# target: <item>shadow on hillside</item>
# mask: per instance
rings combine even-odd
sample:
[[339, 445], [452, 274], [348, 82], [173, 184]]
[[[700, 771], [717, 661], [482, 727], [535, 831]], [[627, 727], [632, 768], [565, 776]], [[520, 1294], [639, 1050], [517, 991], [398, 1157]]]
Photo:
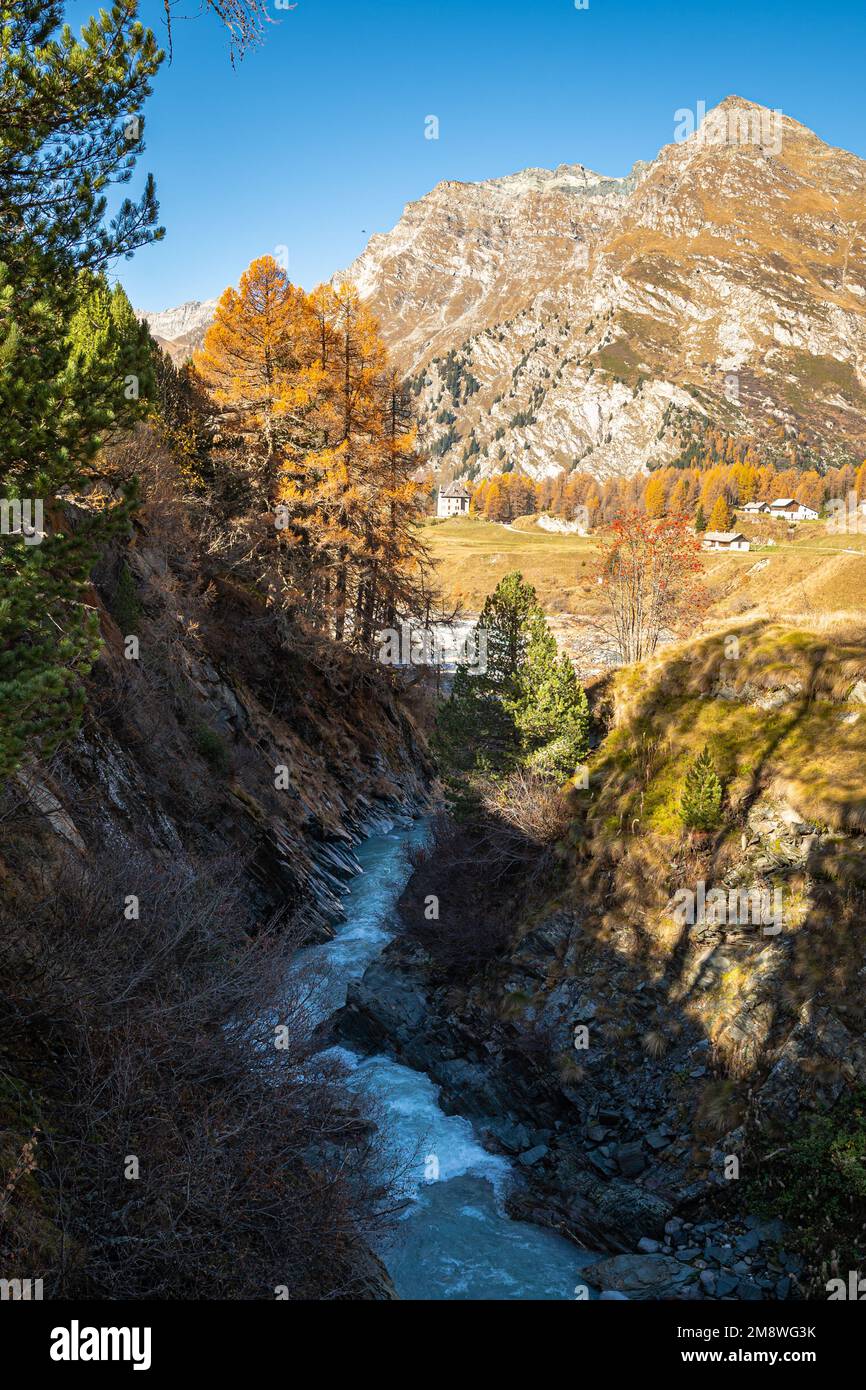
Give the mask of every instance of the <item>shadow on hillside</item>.
[[[774, 789], [792, 749], [814, 753], [814, 719], [841, 697], [866, 664], [866, 648], [858, 643], [841, 650], [822, 639], [784, 640], [760, 621], [737, 633], [746, 656], [740, 665], [724, 662], [723, 633], [652, 667], [642, 688], [628, 672], [628, 725], [598, 775], [609, 780], [597, 791], [574, 868], [530, 835], [499, 878], [489, 872], [488, 847], [504, 835], [503, 821], [488, 820], [485, 831], [445, 836], [417, 867], [401, 903], [405, 931], [431, 955], [434, 978], [453, 999], [457, 1019], [471, 996], [471, 1024], [460, 1033], [462, 1047], [478, 1032], [480, 1010], [486, 1031], [477, 1061], [487, 1067], [494, 1055], [509, 1073], [512, 1099], [535, 1123], [628, 1100], [644, 1129], [682, 1113], [698, 1145], [693, 1172], [706, 1176], [710, 1147], [749, 1112], [779, 1050], [810, 1007], [825, 1008], [857, 1037], [866, 1024], [857, 975], [863, 964], [861, 923], [866, 900], [862, 853], [847, 842], [815, 836], [791, 858], [784, 835], [759, 872], [768, 885], [784, 884], [783, 930], [766, 934], [762, 922], [676, 925], [664, 911], [675, 892], [704, 882], [708, 890], [747, 864], [739, 834], [749, 833], [749, 851], [759, 857], [747, 820], [769, 790]], [[676, 728], [666, 744], [665, 718], [684, 698], [725, 713], [751, 707], [758, 720], [737, 726], [728, 751], [742, 759], [732, 826], [700, 841], [646, 829], [637, 817], [619, 814], [626, 833], [614, 834], [616, 807], [677, 764]], [[561, 1064], [588, 1000], [605, 1043], [606, 1060], [567, 1080]], [[842, 1076], [843, 1062], [823, 1055], [820, 1039], [793, 1062], [803, 1103], [823, 1104], [827, 1072]], [[645, 769], [632, 761], [643, 730], [659, 737], [657, 760], [649, 750]], [[443, 913], [437, 922], [424, 921], [423, 902], [433, 893]], [[766, 716], [756, 701], [768, 695]]]

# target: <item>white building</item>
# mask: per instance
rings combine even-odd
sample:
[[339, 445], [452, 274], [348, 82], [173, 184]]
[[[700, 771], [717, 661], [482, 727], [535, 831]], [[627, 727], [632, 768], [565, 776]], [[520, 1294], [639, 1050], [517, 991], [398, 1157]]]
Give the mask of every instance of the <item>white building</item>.
[[762, 501], [752, 501], [744, 505], [741, 510], [746, 514], [753, 515], [768, 514], [770, 509], [767, 503]]
[[704, 533], [703, 544], [703, 549], [713, 551], [749, 551], [751, 542], [740, 532], [709, 532]]
[[457, 515], [467, 515], [469, 511], [470, 499], [470, 492], [460, 484], [451, 484], [439, 489], [437, 504], [437, 517], [447, 517]]
[[770, 515], [795, 522], [818, 519], [818, 512], [813, 509], [798, 502], [792, 498], [780, 498], [772, 502], [769, 509]]

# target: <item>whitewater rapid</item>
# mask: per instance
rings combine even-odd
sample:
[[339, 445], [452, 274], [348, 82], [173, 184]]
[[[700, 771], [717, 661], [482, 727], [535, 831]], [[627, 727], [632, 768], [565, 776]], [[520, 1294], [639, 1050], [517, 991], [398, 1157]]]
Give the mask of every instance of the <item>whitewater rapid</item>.
[[[512, 1172], [508, 1159], [486, 1153], [467, 1119], [446, 1115], [438, 1104], [438, 1088], [428, 1076], [381, 1055], [366, 1057], [342, 1047], [332, 1049], [348, 1067], [350, 1087], [371, 1097], [382, 1119], [384, 1161], [399, 1174], [407, 1202], [395, 1232], [379, 1253], [400, 1296], [411, 1300], [480, 1299], [560, 1300], [580, 1297], [582, 1267], [596, 1258], [548, 1230], [508, 1218], [503, 1203]], [[366, 839], [356, 852], [362, 871], [351, 880], [345, 897], [346, 919], [332, 941], [303, 950], [299, 963], [319, 980], [312, 1008], [318, 1019], [326, 1019], [345, 1003], [348, 986], [384, 948], [393, 933], [390, 927], [395, 903], [410, 872], [404, 850], [424, 841], [426, 823], [407, 821]]]

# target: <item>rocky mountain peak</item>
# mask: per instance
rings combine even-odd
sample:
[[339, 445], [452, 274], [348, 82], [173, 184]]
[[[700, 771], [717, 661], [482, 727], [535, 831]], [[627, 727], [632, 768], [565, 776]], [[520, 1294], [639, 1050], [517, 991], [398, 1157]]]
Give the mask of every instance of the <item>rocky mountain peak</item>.
[[[732, 93], [712, 108], [677, 112], [671, 140], [651, 162], [638, 161], [625, 177], [599, 173], [577, 162], [524, 170], [475, 182], [445, 180], [406, 207], [394, 229], [373, 235], [363, 253], [335, 279], [351, 278], [376, 312], [393, 356], [412, 383], [420, 415], [421, 439], [443, 477], [476, 477], [518, 467], [538, 478], [576, 465], [603, 478], [678, 458], [689, 436], [707, 423], [760, 442], [780, 456], [859, 462], [866, 450], [866, 162], [828, 144], [790, 116]], [[208, 299], [145, 315], [153, 331], [180, 360], [198, 346], [217, 302]]]
[[136, 310], [138, 317], [146, 321], [153, 336], [163, 349], [177, 361], [187, 360], [202, 342], [207, 328], [214, 318], [218, 298], [213, 298], [205, 301], [190, 300], [176, 307], [156, 312]]
[[576, 464], [603, 477], [675, 458], [690, 427], [704, 421], [828, 458], [861, 457], [866, 449], [866, 239], [866, 163], [830, 146], [792, 117], [733, 94], [709, 111], [678, 112], [673, 138], [650, 163], [637, 163], [626, 177], [605, 176], [576, 163], [472, 183], [442, 183], [407, 208], [393, 231], [376, 235], [348, 271], [378, 314], [394, 355], [413, 381], [422, 417], [422, 437], [445, 476], [477, 476], [519, 466], [537, 477]]

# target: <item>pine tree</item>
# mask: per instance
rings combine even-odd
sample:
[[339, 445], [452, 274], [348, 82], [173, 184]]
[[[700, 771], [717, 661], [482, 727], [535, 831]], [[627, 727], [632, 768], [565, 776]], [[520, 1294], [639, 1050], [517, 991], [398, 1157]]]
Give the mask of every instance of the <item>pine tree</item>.
[[275, 505], [284, 453], [294, 445], [311, 441], [307, 421], [315, 401], [321, 370], [316, 361], [316, 324], [308, 297], [290, 282], [288, 275], [272, 256], [264, 256], [254, 261], [242, 275], [238, 290], [230, 287], [222, 294], [201, 350], [194, 355], [194, 369], [222, 413], [225, 428], [243, 441], [244, 451], [242, 466], [248, 476], [254, 500], [267, 509]]
[[[4, 432], [0, 497], [41, 503], [47, 532], [37, 545], [18, 535], [0, 537], [0, 702], [4, 715], [0, 744], [0, 776], [8, 775], [23, 757], [48, 752], [76, 726], [84, 701], [82, 679], [98, 650], [98, 621], [84, 600], [96, 549], [113, 527], [125, 523], [126, 508], [102, 511], [90, 502], [70, 526], [69, 496], [92, 482], [104, 432], [134, 420], [144, 406], [127, 393], [125, 352], [138, 363], [139, 325], [130, 339], [119, 299], [115, 304], [98, 277], [101, 265], [161, 236], [151, 178], [139, 202], [123, 200], [109, 227], [104, 224], [106, 190], [128, 179], [141, 148], [140, 129], [132, 141], [124, 119], [140, 111], [161, 58], [152, 35], [135, 20], [135, 5], [124, 0], [86, 24], [79, 39], [61, 28], [62, 5], [35, 0], [4, 7], [0, 41], [0, 120], [3, 130], [0, 194], [0, 413]], [[119, 355], [103, 363], [87, 352], [80, 330], [85, 311]]]
[[677, 516], [685, 513], [688, 505], [688, 483], [686, 479], [681, 477], [676, 483], [671, 494], [669, 509], [672, 515]]
[[141, 612], [136, 585], [128, 565], [124, 563], [121, 570], [112, 605], [113, 615], [123, 635], [136, 634]]
[[702, 831], [711, 831], [720, 826], [723, 789], [715, 768], [709, 747], [705, 745], [702, 751], [689, 767], [685, 777], [680, 807], [680, 818], [687, 828]]
[[517, 717], [522, 707], [521, 677], [532, 635], [531, 621], [540, 611], [533, 586], [526, 584], [517, 571], [506, 575], [485, 602], [474, 633], [474, 649], [485, 654], [484, 670], [475, 670], [465, 665], [458, 668], [449, 698], [438, 715], [436, 747], [447, 768], [465, 771], [472, 769], [500, 773], [519, 764], [522, 741]]
[[354, 286], [344, 283], [331, 290], [326, 308], [332, 339], [328, 391], [318, 415], [325, 426], [325, 447], [306, 461], [316, 499], [316, 523], [321, 545], [326, 545], [333, 582], [330, 593], [334, 635], [339, 642], [347, 638], [366, 648], [373, 632], [378, 584], [382, 567], [383, 517], [381, 509], [383, 484], [400, 450], [389, 445], [388, 362], [376, 321], [363, 304]]
[[418, 600], [429, 591], [428, 577], [432, 571], [429, 554], [420, 534], [423, 487], [416, 477], [418, 467], [417, 434], [409, 393], [397, 370], [390, 367], [383, 384], [386, 413], [383, 443], [385, 452], [376, 502], [380, 549], [369, 586], [369, 594], [362, 625], [362, 636], [365, 643], [370, 641], [375, 619], [382, 627], [395, 628], [400, 613], [425, 610]]
[[644, 501], [646, 513], [652, 518], [660, 518], [665, 514], [666, 508], [665, 482], [663, 476], [655, 472], [650, 478], [646, 486]]
[[154, 424], [177, 462], [181, 477], [194, 495], [213, 494], [217, 490], [216, 472], [213, 456], [214, 434], [211, 406], [203, 385], [191, 362], [176, 366], [168, 354], [157, 350], [152, 357], [155, 382], [153, 400]]
[[[263, 586], [270, 602], [295, 628], [322, 632], [371, 655], [376, 631], [430, 608], [429, 559], [419, 533], [423, 488], [414, 478], [419, 466], [409, 394], [390, 365], [377, 324], [352, 285], [322, 286], [310, 295], [295, 287], [272, 257], [262, 257], [242, 275], [239, 290], [226, 290], [194, 365], [231, 438], [226, 449], [226, 472], [238, 481], [235, 509], [248, 514], [234, 532], [246, 538], [245, 550], [260, 568], [252, 577]], [[277, 525], [266, 535], [265, 512]]]
[[[153, 178], [148, 176], [139, 202], [124, 198], [108, 226], [105, 222], [107, 188], [128, 182], [143, 147], [144, 120], [141, 112], [162, 57], [152, 33], [137, 21], [135, 0], [120, 0], [87, 21], [78, 37], [62, 27], [64, 7], [59, 0], [21, 0], [4, 6], [0, 42], [0, 121], [3, 131], [2, 178], [0, 182], [0, 237], [10, 274], [19, 258], [26, 262], [30, 250], [37, 250], [65, 281], [80, 268], [95, 269], [164, 235], [156, 225], [157, 207]], [[59, 286], [45, 282], [53, 294]]]
[[694, 528], [696, 532], [701, 533], [705, 532], [707, 528], [707, 522], [702, 503], [699, 503], [694, 518]]
[[369, 654], [377, 629], [395, 626], [399, 615], [423, 613], [428, 606], [430, 561], [419, 534], [423, 489], [414, 477], [419, 465], [410, 397], [390, 363], [377, 323], [350, 283], [318, 288], [311, 298], [317, 325], [317, 363], [319, 386], [312, 418], [318, 442], [281, 471], [280, 498], [289, 511], [289, 523], [310, 558], [311, 575], [317, 594], [317, 608], [326, 616], [334, 636]]
[[532, 770], [561, 779], [573, 776], [588, 754], [589, 707], [585, 691], [578, 681], [573, 665], [566, 655], [558, 656], [556, 644], [542, 613], [537, 612], [530, 619], [531, 635], [520, 680], [520, 692], [515, 712], [515, 721], [520, 732], [524, 760]]
[[534, 589], [515, 571], [504, 578], [486, 601], [476, 629], [476, 651], [479, 633], [486, 639], [486, 671], [458, 668], [450, 697], [441, 708], [438, 721], [436, 747], [447, 769], [464, 773], [471, 770], [500, 774], [522, 765], [545, 775], [562, 779], [572, 775], [587, 756], [589, 713], [587, 699], [568, 657], [559, 655]]
[[490, 680], [462, 664], [457, 669], [449, 698], [440, 706], [432, 744], [453, 788], [463, 789], [462, 775], [471, 772], [499, 774], [517, 765], [519, 760], [520, 736], [512, 710], [503, 701]]
[[493, 593], [486, 598], [477, 627], [486, 636], [487, 664], [487, 679], [504, 700], [518, 699], [519, 677], [526, 660], [527, 649], [532, 635], [531, 620], [540, 611], [534, 587], [524, 581], [520, 573], [515, 571], [504, 576]]

